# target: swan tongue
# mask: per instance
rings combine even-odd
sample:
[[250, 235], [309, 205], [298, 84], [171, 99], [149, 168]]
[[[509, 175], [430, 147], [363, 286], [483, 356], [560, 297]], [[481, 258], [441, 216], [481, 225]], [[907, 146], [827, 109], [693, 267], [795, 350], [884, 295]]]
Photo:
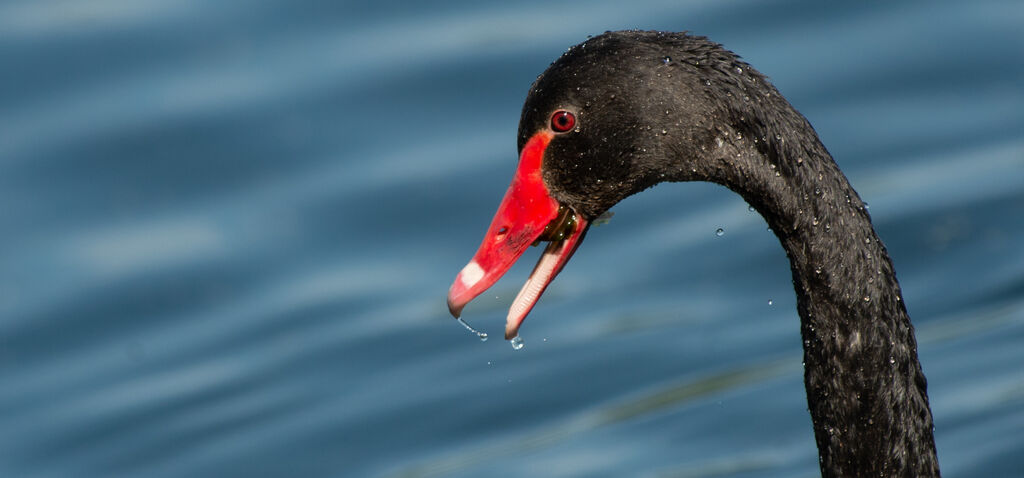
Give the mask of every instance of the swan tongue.
[[552, 133], [545, 131], [533, 135], [523, 148], [516, 173], [480, 246], [474, 257], [458, 274], [449, 291], [448, 306], [453, 316], [459, 317], [464, 306], [495, 283], [525, 251], [528, 246], [540, 240], [553, 240], [542, 256], [526, 284], [513, 303], [508, 317], [506, 331], [507, 338], [513, 337], [524, 319], [549, 283], [555, 277], [578, 246], [587, 228], [587, 222], [579, 215], [567, 208], [563, 208], [550, 194], [543, 181], [541, 167], [545, 149], [553, 137]]

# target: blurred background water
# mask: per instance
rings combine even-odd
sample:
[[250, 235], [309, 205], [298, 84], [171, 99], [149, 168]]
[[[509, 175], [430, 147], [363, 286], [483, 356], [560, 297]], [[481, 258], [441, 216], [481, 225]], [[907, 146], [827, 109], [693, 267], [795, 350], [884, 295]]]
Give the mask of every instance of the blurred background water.
[[[521, 103], [532, 80], [568, 46], [607, 29], [691, 30], [725, 44], [767, 75], [810, 120], [866, 202], [896, 265], [917, 331], [935, 418], [938, 453], [946, 476], [1024, 476], [1024, 4], [1018, 1], [851, 3], [730, 1], [540, 2], [507, 3], [366, 1], [6, 0], [0, 11], [0, 477], [356, 476], [393, 477], [462, 476], [816, 476], [817, 458], [803, 388], [798, 320], [786, 256], [761, 219], [731, 192], [709, 184], [666, 184], [621, 203], [611, 224], [596, 228], [523, 326], [526, 348], [515, 353], [503, 340], [478, 341], [449, 318], [443, 301], [452, 278], [473, 254], [516, 167], [515, 136]], [[467, 308], [465, 315], [476, 327], [500, 337], [506, 308], [539, 254], [533, 250], [502, 282]]]

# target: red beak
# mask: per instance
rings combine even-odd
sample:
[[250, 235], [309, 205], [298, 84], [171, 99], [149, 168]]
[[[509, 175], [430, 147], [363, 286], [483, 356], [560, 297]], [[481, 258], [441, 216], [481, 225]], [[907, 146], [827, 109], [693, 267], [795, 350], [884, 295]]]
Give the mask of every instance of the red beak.
[[523, 148], [516, 173], [475, 256], [459, 273], [449, 291], [448, 306], [453, 316], [459, 317], [464, 306], [495, 283], [525, 251], [528, 246], [542, 240], [551, 240], [526, 283], [513, 302], [507, 320], [505, 338], [510, 339], [515, 337], [521, 324], [548, 285], [561, 270], [580, 244], [588, 227], [587, 221], [570, 209], [559, 204], [550, 194], [543, 181], [541, 167], [545, 150], [553, 137], [553, 132], [543, 131], [534, 135]]

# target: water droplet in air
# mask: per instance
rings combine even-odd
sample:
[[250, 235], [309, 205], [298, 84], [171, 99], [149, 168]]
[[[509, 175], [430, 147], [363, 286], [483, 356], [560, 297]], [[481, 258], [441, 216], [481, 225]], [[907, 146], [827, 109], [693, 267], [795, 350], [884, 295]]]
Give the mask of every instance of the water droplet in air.
[[773, 305], [773, 300], [771, 299], [768, 300], [768, 304], [769, 306]]
[[724, 229], [722, 228], [718, 228], [717, 230], [716, 228], [715, 234], [720, 237], [724, 235]]
[[751, 212], [755, 212], [755, 208], [752, 206], [748, 206], [748, 211]]
[[665, 56], [662, 60], [663, 63], [667, 65], [671, 62], [671, 58], [667, 56]]
[[488, 335], [485, 333], [477, 330], [471, 326], [461, 318], [457, 318], [457, 321], [461, 324], [468, 330], [473, 333], [477, 335], [479, 339], [483, 342], [488, 339]]
[[524, 339], [520, 336], [516, 335], [518, 336], [513, 337], [510, 342], [513, 348], [513, 349], [517, 351], [522, 349], [524, 346]]

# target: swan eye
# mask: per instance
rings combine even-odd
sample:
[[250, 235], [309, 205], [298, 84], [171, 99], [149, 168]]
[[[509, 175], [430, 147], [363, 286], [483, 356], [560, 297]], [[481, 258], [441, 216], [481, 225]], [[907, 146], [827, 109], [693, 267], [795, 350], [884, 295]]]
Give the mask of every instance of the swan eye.
[[576, 123], [575, 117], [571, 112], [564, 110], [559, 110], [554, 113], [551, 119], [551, 128], [556, 132], [563, 133], [572, 130]]

